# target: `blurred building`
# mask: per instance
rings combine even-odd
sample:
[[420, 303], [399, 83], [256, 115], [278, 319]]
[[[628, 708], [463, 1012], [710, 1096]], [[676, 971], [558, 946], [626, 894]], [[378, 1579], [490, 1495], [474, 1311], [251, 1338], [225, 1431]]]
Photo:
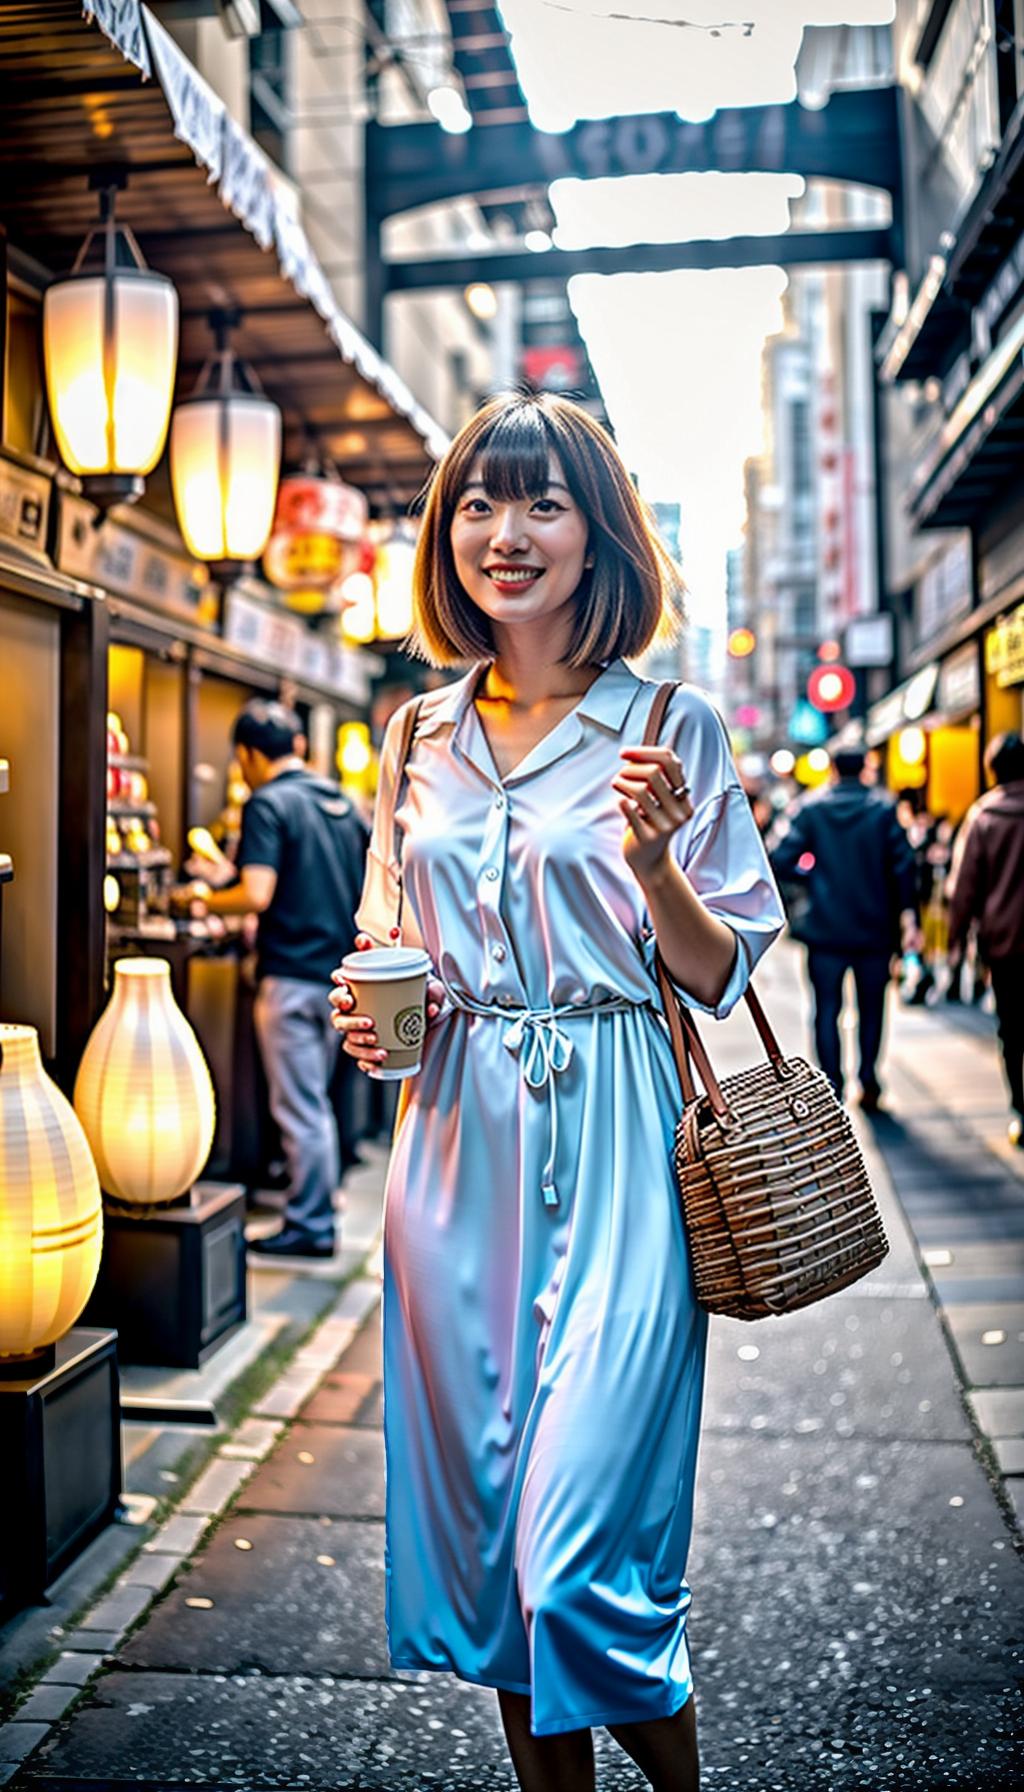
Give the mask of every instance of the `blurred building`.
[[[745, 470], [746, 525], [730, 628], [749, 627], [757, 638], [753, 653], [729, 659], [727, 708], [734, 724], [740, 709], [758, 719], [744, 729], [760, 745], [814, 745], [824, 736], [826, 725], [807, 703], [806, 686], [822, 645], [840, 638], [850, 619], [873, 612], [877, 605], [872, 317], [886, 301], [886, 268], [872, 264], [792, 269], [783, 303], [785, 328], [765, 344], [762, 366], [765, 450]], [[837, 89], [887, 83], [892, 78], [889, 31], [878, 26], [808, 27], [796, 70], [799, 96], [809, 106], [821, 105]], [[875, 190], [813, 179], [792, 207], [793, 224], [806, 229], [889, 222], [889, 199]]]
[[894, 32], [898, 78], [904, 90], [907, 200], [904, 265], [894, 280], [892, 303], [878, 341], [884, 479], [885, 595], [879, 635], [891, 630], [892, 659], [874, 673], [867, 736], [886, 751], [891, 783], [924, 785], [931, 810], [959, 816], [980, 787], [984, 742], [1005, 728], [1021, 729], [1024, 694], [1024, 356], [1024, 16], [1013, 0], [900, 0]]

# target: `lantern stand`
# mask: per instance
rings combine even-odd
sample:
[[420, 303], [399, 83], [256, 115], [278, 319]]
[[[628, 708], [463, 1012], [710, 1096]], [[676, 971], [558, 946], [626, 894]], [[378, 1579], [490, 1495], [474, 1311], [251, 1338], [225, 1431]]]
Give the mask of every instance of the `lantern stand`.
[[[119, 1376], [116, 1331], [74, 1325], [58, 1341], [25, 1355], [0, 1357], [0, 1459], [6, 1466], [0, 1481], [0, 1619], [24, 1604], [43, 1600], [46, 1588], [118, 1513], [122, 1483]], [[15, 876], [9, 855], [0, 853], [0, 889]], [[7, 790], [7, 760], [0, 760], [0, 796]]]

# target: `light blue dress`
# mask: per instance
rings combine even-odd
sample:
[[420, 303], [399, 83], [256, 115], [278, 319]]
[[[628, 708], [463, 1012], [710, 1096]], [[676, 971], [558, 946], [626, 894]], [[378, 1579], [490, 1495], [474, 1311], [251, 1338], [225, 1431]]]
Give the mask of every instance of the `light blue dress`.
[[[387, 1468], [387, 1618], [391, 1658], [396, 1669], [448, 1669], [475, 1683], [531, 1694], [535, 1734], [660, 1718], [683, 1707], [692, 1689], [686, 1633], [690, 1593], [685, 1580], [701, 1409], [707, 1317], [696, 1304], [669, 1154], [681, 1099], [652, 969], [654, 941], [640, 888], [621, 855], [624, 822], [610, 781], [620, 769], [619, 744], [641, 741], [654, 689], [618, 660], [503, 782], [496, 769], [472, 697], [478, 672], [426, 697], [396, 813], [405, 895], [403, 943], [425, 945], [448, 992], [442, 1013], [429, 1030], [421, 1075], [405, 1085], [387, 1181], [385, 1230], [384, 1365]], [[684, 686], [674, 694], [661, 738], [680, 752], [696, 811], [673, 843], [695, 891], [739, 938], [734, 970], [717, 1013], [727, 1013], [783, 921], [779, 900], [718, 714], [698, 691]], [[393, 825], [399, 718], [387, 732], [360, 927], [385, 944], [399, 903]]]

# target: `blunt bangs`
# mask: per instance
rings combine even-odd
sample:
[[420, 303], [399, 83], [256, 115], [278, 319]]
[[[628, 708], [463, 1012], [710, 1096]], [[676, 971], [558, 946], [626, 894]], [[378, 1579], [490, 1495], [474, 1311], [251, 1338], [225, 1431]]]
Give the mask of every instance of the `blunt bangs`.
[[598, 665], [619, 657], [635, 657], [654, 641], [667, 644], [676, 637], [682, 616], [683, 580], [654, 527], [653, 517], [637, 493], [612, 438], [583, 408], [562, 396], [518, 391], [491, 399], [459, 430], [426, 489], [413, 580], [415, 622], [407, 648], [439, 669], [461, 665], [495, 654], [489, 617], [474, 604], [458, 579], [450, 539], [452, 522], [471, 475], [481, 480], [486, 496], [498, 502], [519, 502], [544, 496], [549, 485], [551, 454], [556, 456], [573, 499], [587, 520], [592, 564], [576, 591], [577, 617], [564, 663], [575, 666]]
[[557, 451], [557, 443], [545, 417], [536, 405], [522, 403], [498, 414], [482, 433], [477, 443], [475, 457], [487, 496], [500, 502], [534, 499], [544, 495], [549, 483], [551, 450]]

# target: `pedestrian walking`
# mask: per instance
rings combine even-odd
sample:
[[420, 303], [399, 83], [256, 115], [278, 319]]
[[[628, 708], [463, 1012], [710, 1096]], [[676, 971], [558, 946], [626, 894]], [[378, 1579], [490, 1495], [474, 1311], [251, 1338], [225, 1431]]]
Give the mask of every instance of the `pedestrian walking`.
[[991, 973], [1005, 1073], [1012, 1111], [1007, 1134], [1012, 1145], [1024, 1149], [1024, 742], [1015, 731], [996, 736], [985, 751], [985, 768], [996, 786], [973, 805], [958, 836], [951, 873], [950, 912], [950, 954], [963, 953], [972, 920], [978, 923], [980, 949]]
[[895, 953], [920, 949], [914, 856], [890, 798], [864, 783], [865, 751], [846, 746], [833, 751], [830, 783], [801, 797], [778, 825], [770, 853], [772, 868], [783, 883], [797, 883], [805, 894], [798, 934], [808, 951], [808, 971], [814, 995], [815, 1048], [818, 1061], [842, 1100], [844, 1084], [839, 1026], [846, 973], [853, 971], [858, 1011], [860, 1103], [867, 1112], [876, 1111], [882, 1098], [877, 1066], [883, 1035], [885, 998]]
[[[640, 746], [655, 689], [624, 664], [655, 637], [676, 576], [611, 440], [585, 411], [561, 397], [516, 394], [492, 400], [462, 429], [437, 470], [426, 505], [415, 573], [416, 641], [435, 666], [474, 663], [466, 677], [422, 699], [405, 776], [396, 775], [402, 716], [388, 729], [360, 923], [363, 944], [388, 942], [404, 887], [404, 943], [425, 946], [435, 966], [422, 1071], [404, 1086], [387, 1182], [384, 1300], [388, 1632], [396, 1669], [445, 1669], [496, 1690], [515, 1775], [531, 1792], [589, 1792], [594, 1785], [593, 1727], [607, 1727], [656, 1788], [695, 1792], [699, 1766], [686, 1623], [691, 1596], [686, 1579], [708, 1316], [697, 1305], [670, 1160], [679, 1090], [653, 968], [656, 943], [686, 1002], [721, 1016], [734, 1005], [783, 916], [719, 716], [696, 689], [676, 688], [659, 745]], [[343, 982], [331, 997], [346, 1049], [368, 1071], [385, 1056]]]
[[280, 1130], [289, 1180], [283, 1227], [276, 1233], [249, 1241], [249, 1250], [271, 1258], [332, 1255], [337, 1245], [333, 1199], [340, 1177], [337, 1128], [329, 1091], [339, 1043], [324, 1009], [323, 988], [342, 952], [349, 949], [366, 859], [367, 830], [337, 783], [309, 772], [298, 749], [301, 718], [281, 703], [257, 700], [248, 704], [234, 723], [233, 738], [241, 772], [252, 793], [244, 806], [236, 863], [240, 882], [221, 891], [193, 884], [201, 908], [216, 914], [254, 912], [259, 914], [254, 1022], [268, 1085], [270, 1111]]

